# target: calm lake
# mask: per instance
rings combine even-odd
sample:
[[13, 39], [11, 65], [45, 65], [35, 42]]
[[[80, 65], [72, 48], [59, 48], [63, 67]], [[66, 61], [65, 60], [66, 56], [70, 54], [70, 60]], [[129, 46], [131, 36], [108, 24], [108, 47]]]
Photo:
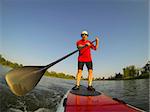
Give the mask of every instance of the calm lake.
[[[39, 83], [31, 92], [24, 96], [20, 97], [18, 97], [13, 94], [12, 94], [7, 85], [4, 78], [5, 75], [10, 69], [6, 67], [0, 65], [0, 112], [55, 112], [62, 98], [68, 90], [72, 88], [74, 86], [75, 82], [74, 80], [68, 80], [57, 78], [52, 78], [46, 77], [44, 76]], [[132, 105], [142, 109], [148, 112], [149, 112], [149, 79], [140, 79], [136, 80], [131, 80], [111, 81], [94, 81], [93, 85], [96, 89], [97, 90], [103, 92], [108, 95], [112, 97], [118, 98]], [[87, 81], [81, 81], [81, 84], [86, 86], [87, 85]]]

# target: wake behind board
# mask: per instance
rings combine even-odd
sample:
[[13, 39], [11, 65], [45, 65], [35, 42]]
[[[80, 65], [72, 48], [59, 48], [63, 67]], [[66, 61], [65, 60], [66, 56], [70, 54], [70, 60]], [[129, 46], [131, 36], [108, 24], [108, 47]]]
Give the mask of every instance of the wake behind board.
[[79, 90], [69, 90], [63, 99], [61, 104], [63, 108], [59, 109], [60, 110], [56, 112], [113, 112], [145, 112], [142, 110], [137, 108], [117, 99], [112, 98], [108, 96], [103, 93], [96, 91], [91, 91], [87, 90], [87, 87], [81, 85]]

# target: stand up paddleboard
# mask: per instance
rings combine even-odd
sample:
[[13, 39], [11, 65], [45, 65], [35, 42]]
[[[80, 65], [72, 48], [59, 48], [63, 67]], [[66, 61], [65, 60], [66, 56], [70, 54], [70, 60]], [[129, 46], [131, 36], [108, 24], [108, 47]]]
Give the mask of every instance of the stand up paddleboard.
[[57, 112], [144, 112], [144, 111], [128, 104], [115, 98], [112, 98], [108, 96], [103, 93], [96, 91], [91, 91], [87, 90], [87, 87], [81, 85], [79, 90], [69, 90], [65, 96], [62, 100], [61, 105], [58, 109]]

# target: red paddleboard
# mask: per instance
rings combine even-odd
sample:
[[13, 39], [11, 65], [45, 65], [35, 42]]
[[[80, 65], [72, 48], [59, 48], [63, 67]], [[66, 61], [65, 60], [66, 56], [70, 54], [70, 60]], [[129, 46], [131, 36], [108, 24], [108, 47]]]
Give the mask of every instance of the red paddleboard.
[[103, 93], [101, 93], [97, 91], [88, 91], [86, 87], [81, 85], [79, 90], [70, 90], [67, 95], [67, 96], [64, 100], [64, 104], [63, 102], [64, 107], [64, 111], [67, 112], [144, 112], [144, 111], [128, 104], [127, 104], [124, 102], [114, 98], [112, 98], [108, 96]]

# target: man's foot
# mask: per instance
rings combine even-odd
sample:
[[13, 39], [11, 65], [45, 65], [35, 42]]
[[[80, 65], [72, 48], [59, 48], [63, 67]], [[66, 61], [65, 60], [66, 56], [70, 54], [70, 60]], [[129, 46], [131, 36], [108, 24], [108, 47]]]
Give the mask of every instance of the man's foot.
[[88, 86], [87, 89], [90, 91], [95, 91], [95, 90], [92, 86]]
[[76, 85], [71, 89], [75, 90], [79, 90], [79, 86]]

